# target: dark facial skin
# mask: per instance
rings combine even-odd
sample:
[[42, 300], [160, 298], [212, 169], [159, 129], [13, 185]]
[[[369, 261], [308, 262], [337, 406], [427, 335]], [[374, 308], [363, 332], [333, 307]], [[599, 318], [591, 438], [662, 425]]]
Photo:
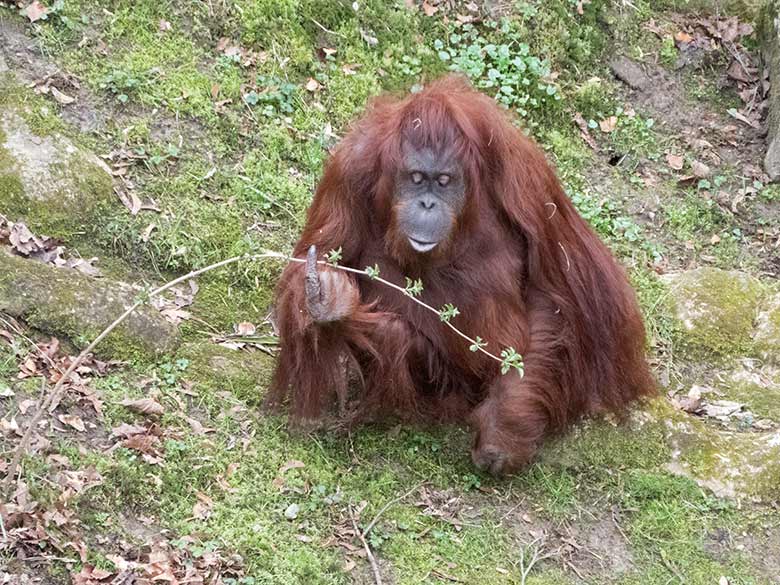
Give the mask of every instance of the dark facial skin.
[[465, 202], [465, 181], [460, 163], [451, 152], [445, 151], [436, 152], [430, 149], [415, 150], [407, 145], [402, 167], [397, 178], [396, 207], [396, 214], [399, 230], [408, 240], [410, 246], [417, 252], [423, 254], [431, 251], [449, 238]]

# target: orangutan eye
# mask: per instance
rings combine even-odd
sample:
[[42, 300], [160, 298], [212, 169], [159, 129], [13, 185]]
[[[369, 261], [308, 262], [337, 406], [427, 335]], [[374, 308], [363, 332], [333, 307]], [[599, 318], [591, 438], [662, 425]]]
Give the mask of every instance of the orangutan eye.
[[437, 180], [438, 184], [443, 187], [447, 185], [450, 181], [450, 176], [445, 174], [440, 174]]
[[411, 179], [413, 183], [418, 185], [422, 183], [423, 179], [423, 177], [422, 173], [418, 172], [413, 172], [411, 175]]

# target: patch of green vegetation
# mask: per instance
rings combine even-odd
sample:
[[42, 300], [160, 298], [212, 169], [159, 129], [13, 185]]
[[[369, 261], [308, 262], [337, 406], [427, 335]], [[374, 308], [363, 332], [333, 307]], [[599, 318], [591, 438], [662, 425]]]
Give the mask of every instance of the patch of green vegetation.
[[530, 112], [550, 111], [560, 99], [558, 87], [550, 80], [552, 71], [549, 61], [542, 60], [530, 53], [530, 46], [522, 40], [520, 32], [511, 20], [505, 20], [500, 23], [490, 22], [487, 27], [493, 28], [502, 42], [498, 44], [491, 41], [489, 30], [487, 35], [470, 23], [463, 25], [460, 31], [451, 33], [446, 40], [436, 39], [433, 47], [442, 61], [448, 63], [451, 70], [464, 73], [476, 87], [492, 95], [500, 103], [513, 110], [532, 127], [537, 124]]
[[58, 114], [59, 108], [54, 101], [36, 93], [27, 88], [12, 75], [6, 75], [3, 79], [3, 83], [0, 87], [0, 107], [5, 111], [12, 111], [21, 117], [31, 132], [40, 137], [44, 137], [56, 132], [63, 132], [67, 128]]
[[668, 220], [669, 227], [675, 237], [681, 240], [699, 239], [703, 236], [708, 236], [727, 225], [727, 220], [717, 205], [713, 200], [689, 191], [681, 198], [677, 198], [664, 202], [663, 210]]
[[679, 55], [675, 43], [674, 38], [666, 35], [662, 40], [659, 55], [661, 61], [666, 67], [671, 68], [676, 64]]
[[732, 108], [737, 110], [742, 106], [742, 102], [736, 91], [729, 87], [721, 87], [714, 81], [710, 75], [704, 74], [698, 74], [694, 72], [690, 76], [686, 76], [683, 80], [684, 87], [687, 95], [695, 101], [708, 103], [713, 105], [721, 111], [727, 111]]
[[730, 382], [724, 390], [724, 394], [731, 400], [737, 401], [746, 405], [746, 408], [760, 418], [768, 418], [776, 422], [780, 422], [780, 376], [770, 384], [748, 379], [740, 381], [736, 380]]
[[759, 281], [745, 274], [705, 268], [700, 268], [680, 276], [673, 283], [674, 292], [669, 298], [670, 305], [685, 325], [680, 330], [680, 342], [687, 350], [703, 357], [712, 357], [738, 355], [751, 355], [752, 345], [751, 335], [758, 306], [766, 291]]

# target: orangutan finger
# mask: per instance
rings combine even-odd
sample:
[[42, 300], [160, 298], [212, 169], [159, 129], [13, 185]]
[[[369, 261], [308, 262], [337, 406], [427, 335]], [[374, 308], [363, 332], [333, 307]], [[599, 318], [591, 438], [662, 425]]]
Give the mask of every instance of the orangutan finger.
[[322, 318], [324, 310], [321, 296], [322, 292], [320, 279], [317, 267], [317, 255], [316, 246], [312, 245], [309, 249], [307, 254], [304, 284], [307, 308], [314, 319], [318, 320]]

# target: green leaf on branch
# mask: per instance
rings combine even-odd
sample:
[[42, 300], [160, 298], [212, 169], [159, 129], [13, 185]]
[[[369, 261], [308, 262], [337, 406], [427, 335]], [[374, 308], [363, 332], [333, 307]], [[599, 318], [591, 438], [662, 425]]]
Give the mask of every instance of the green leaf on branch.
[[327, 262], [333, 265], [338, 265], [338, 263], [342, 258], [342, 246], [337, 249], [333, 249], [329, 251], [326, 257], [327, 258]]
[[440, 309], [439, 314], [441, 321], [445, 322], [449, 322], [451, 319], [460, 314], [459, 309], [450, 303], [447, 303]]
[[477, 336], [474, 343], [469, 347], [470, 351], [475, 352], [480, 351], [478, 350], [483, 349], [487, 346], [487, 342], [483, 341], [481, 337]]
[[518, 354], [514, 348], [509, 347], [501, 351], [501, 356], [502, 360], [501, 365], [501, 374], [507, 374], [513, 367], [517, 370], [521, 377], [524, 375], [524, 364], [522, 355]]
[[410, 278], [406, 277], [406, 287], [404, 292], [409, 296], [414, 297], [418, 296], [422, 293], [423, 289], [423, 282], [419, 279], [412, 281]]
[[378, 264], [375, 264], [373, 267], [369, 266], [366, 267], [364, 271], [367, 276], [372, 279], [376, 279], [379, 277], [380, 271]]

